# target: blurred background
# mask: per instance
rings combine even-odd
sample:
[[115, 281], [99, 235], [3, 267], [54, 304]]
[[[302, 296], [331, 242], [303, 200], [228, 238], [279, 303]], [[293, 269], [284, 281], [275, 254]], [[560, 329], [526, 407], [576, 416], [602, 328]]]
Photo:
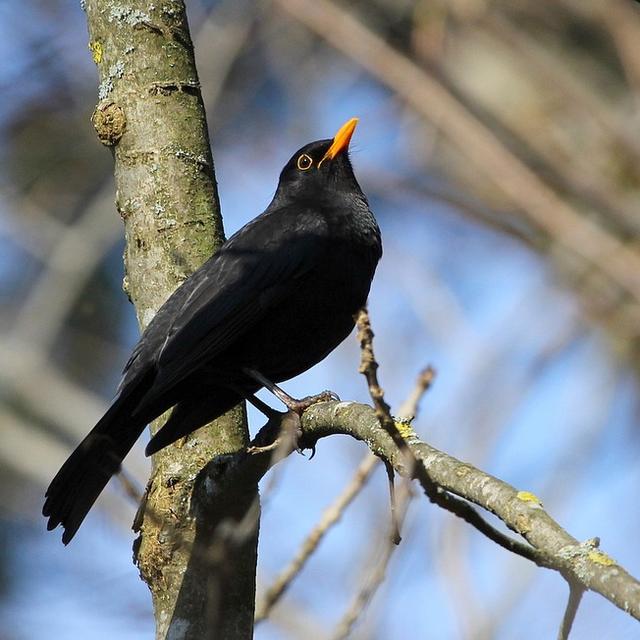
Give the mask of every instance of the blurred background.
[[[369, 300], [381, 377], [389, 402], [397, 409], [413, 387], [417, 372], [430, 363], [438, 372], [414, 427], [430, 443], [540, 497], [550, 514], [579, 539], [601, 536], [603, 549], [635, 575], [640, 575], [638, 490], [640, 478], [639, 382], [640, 242], [639, 186], [640, 5], [630, 0], [441, 0], [328, 3], [324, 0], [275, 0], [269, 3], [187, 1], [210, 127], [227, 234], [261, 212], [271, 199], [281, 166], [302, 143], [331, 136], [348, 117], [361, 117], [351, 153], [356, 172], [382, 227], [385, 251]], [[122, 290], [123, 227], [115, 211], [111, 155], [97, 142], [89, 119], [96, 101], [97, 74], [87, 47], [86, 17], [77, 2], [26, 0], [0, 6], [0, 639], [117, 638], [128, 640], [154, 637], [150, 598], [131, 561], [133, 504], [113, 481], [71, 545], [65, 549], [40, 516], [43, 491], [63, 460], [106, 408], [138, 332], [134, 312]], [[410, 504], [401, 545], [391, 557], [386, 579], [354, 628], [352, 638], [499, 639], [555, 638], [568, 591], [562, 578], [506, 553], [467, 526], [418, 497]], [[382, 556], [389, 525], [385, 471], [379, 468], [266, 621], [257, 626], [256, 638], [329, 638]], [[294, 455], [267, 477], [260, 540], [259, 593], [271, 583], [352, 476], [366, 449], [347, 438], [323, 439], [313, 461]], [[354, 337], [318, 366], [285, 387], [296, 396], [331, 388], [344, 399], [368, 401]], [[571, 638], [639, 638], [638, 624], [597, 595], [585, 595]], [[125, 464], [142, 488], [149, 469], [140, 442]], [[251, 413], [252, 432], [263, 424]]]

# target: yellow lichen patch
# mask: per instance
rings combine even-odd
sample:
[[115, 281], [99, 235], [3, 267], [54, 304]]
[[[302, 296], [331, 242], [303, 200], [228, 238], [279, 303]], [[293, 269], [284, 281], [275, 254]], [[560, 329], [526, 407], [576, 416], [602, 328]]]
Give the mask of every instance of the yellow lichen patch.
[[93, 41], [88, 43], [88, 47], [91, 52], [92, 58], [95, 64], [100, 64], [103, 58], [103, 47], [101, 41]]
[[532, 503], [539, 506], [542, 506], [542, 504], [538, 497], [534, 494], [530, 492], [526, 491], [520, 491], [516, 494], [518, 499], [524, 502]]
[[394, 423], [398, 431], [404, 440], [416, 435], [411, 426], [408, 421], [396, 420]]
[[615, 561], [609, 556], [601, 551], [593, 550], [588, 553], [589, 560], [596, 564], [604, 566], [610, 566], [615, 564]]

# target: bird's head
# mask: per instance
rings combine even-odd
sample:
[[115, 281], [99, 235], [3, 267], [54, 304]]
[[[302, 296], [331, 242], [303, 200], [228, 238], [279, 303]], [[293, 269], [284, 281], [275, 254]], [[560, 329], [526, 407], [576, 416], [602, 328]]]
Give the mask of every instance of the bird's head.
[[345, 194], [362, 193], [355, 177], [348, 154], [349, 143], [358, 122], [358, 118], [352, 118], [341, 127], [333, 138], [312, 142], [304, 146], [295, 153], [282, 170], [276, 194], [276, 200], [294, 198], [317, 200], [322, 199], [324, 195], [334, 194], [336, 192]]

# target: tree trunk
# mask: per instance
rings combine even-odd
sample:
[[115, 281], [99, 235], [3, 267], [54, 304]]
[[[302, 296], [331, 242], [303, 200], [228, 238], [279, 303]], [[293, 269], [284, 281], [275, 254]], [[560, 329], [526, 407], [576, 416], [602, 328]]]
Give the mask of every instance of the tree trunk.
[[[184, 4], [177, 0], [130, 0], [120, 3], [86, 0], [91, 52], [100, 74], [99, 101], [92, 119], [100, 140], [112, 148], [115, 159], [116, 205], [125, 225], [126, 246], [124, 287], [135, 308], [142, 330], [171, 293], [223, 243], [223, 230], [207, 127]], [[140, 533], [133, 552], [142, 577], [152, 591], [157, 638], [251, 638], [253, 625], [258, 514], [257, 487], [248, 488], [244, 500], [235, 504], [234, 513], [216, 513], [216, 523], [199, 513], [197, 479], [203, 467], [215, 457], [245, 448], [248, 438], [245, 412], [239, 406], [220, 419], [153, 457], [153, 471], [137, 522]], [[245, 517], [245, 534], [234, 542], [233, 554], [226, 554], [221, 522]], [[159, 428], [162, 418], [151, 427], [154, 432]]]

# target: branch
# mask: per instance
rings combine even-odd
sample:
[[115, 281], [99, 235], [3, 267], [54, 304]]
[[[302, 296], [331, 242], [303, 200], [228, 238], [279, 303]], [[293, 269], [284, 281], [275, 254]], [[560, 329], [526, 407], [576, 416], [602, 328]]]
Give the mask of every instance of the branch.
[[[586, 590], [595, 591], [624, 611], [640, 621], [640, 583], [590, 541], [581, 544], [548, 515], [537, 498], [528, 492], [520, 491], [506, 483], [421, 441], [410, 428], [406, 428], [403, 437], [424, 475], [443, 492], [451, 493], [479, 506], [500, 518], [508, 528], [522, 536], [530, 545], [534, 555], [531, 559], [541, 566], [555, 570], [572, 579]], [[407, 477], [408, 471], [404, 457], [389, 435], [380, 425], [374, 409], [366, 405], [349, 402], [331, 402], [314, 405], [303, 414], [302, 425], [304, 446], [313, 446], [320, 438], [337, 434], [348, 435], [364, 442], [379, 457], [390, 462], [399, 474]], [[426, 493], [431, 489], [422, 485]]]
[[[204, 486], [211, 478], [217, 498], [234, 505], [239, 499], [242, 488], [255, 486], [272, 465], [294, 451], [294, 441], [289, 437], [287, 442], [279, 440], [282, 430], [290, 433], [294, 427], [299, 430], [298, 447], [314, 449], [321, 438], [334, 435], [347, 435], [364, 442], [373, 453], [403, 477], [417, 480], [430, 500], [460, 517], [498, 544], [542, 567], [556, 570], [566, 579], [572, 589], [595, 591], [633, 617], [640, 620], [640, 583], [605, 553], [599, 550], [597, 539], [580, 543], [547, 514], [539, 500], [530, 492], [518, 490], [507, 483], [451, 456], [420, 440], [408, 423], [392, 421], [391, 427], [377, 379], [370, 377], [377, 408], [353, 402], [324, 402], [313, 405], [299, 418], [291, 412], [284, 414], [282, 420], [272, 420], [259, 431], [250, 448], [223, 461], [224, 473], [219, 473], [215, 459], [210, 465], [211, 470], [205, 469]], [[513, 539], [494, 528], [472, 507], [473, 503], [498, 517], [509, 529], [523, 537], [528, 545]], [[562, 629], [567, 629], [575, 613], [577, 598], [573, 598], [568, 607]], [[369, 337], [363, 340], [364, 361], [375, 363]], [[214, 512], [217, 508], [214, 501], [207, 507]], [[360, 337], [363, 338], [362, 316], [360, 316]], [[288, 428], [282, 429], [286, 421], [294, 421]], [[274, 447], [280, 452], [277, 457], [273, 455]], [[381, 411], [385, 427], [380, 422]]]
[[[558, 571], [570, 584], [596, 592], [633, 617], [640, 620], [640, 583], [605, 553], [599, 550], [597, 539], [580, 543], [547, 514], [539, 500], [532, 493], [518, 490], [507, 483], [445, 453], [420, 440], [408, 425], [402, 426], [401, 435], [417, 466], [412, 476], [405, 452], [400, 450], [389, 433], [380, 424], [375, 409], [361, 403], [332, 401], [315, 404], [305, 411], [300, 422], [301, 435], [297, 445], [312, 449], [322, 437], [337, 435], [347, 435], [364, 442], [376, 456], [391, 464], [396, 472], [407, 478], [416, 477], [430, 500], [463, 518], [495, 542], [543, 567]], [[269, 423], [259, 431], [254, 441], [256, 445], [248, 451], [226, 458], [224, 476], [215, 472], [216, 493], [232, 504], [237, 498], [237, 492], [243, 487], [254, 486], [276, 461], [268, 444], [276, 443], [280, 432], [280, 425]], [[528, 545], [512, 539], [491, 527], [469, 503], [473, 503], [498, 517], [510, 529], [524, 538]], [[294, 445], [289, 443], [282, 455], [294, 452]], [[289, 412], [284, 419], [293, 418]]]
[[[361, 362], [359, 370], [366, 378], [377, 417], [382, 427], [390, 437], [404, 458], [404, 475], [412, 479], [417, 479], [432, 502], [457, 515], [504, 548], [544, 566], [544, 559], [538, 556], [533, 549], [506, 536], [490, 525], [469, 505], [453, 496], [443, 492], [439, 486], [432, 480], [407, 443], [403, 432], [410, 428], [410, 422], [396, 422], [390, 412], [390, 408], [385, 402], [382, 389], [377, 378], [378, 365], [373, 352], [373, 335], [367, 310], [362, 308], [356, 318], [356, 323], [361, 350]], [[424, 373], [424, 380], [418, 382], [426, 389], [431, 383], [434, 373], [431, 369]], [[390, 460], [383, 458], [391, 481], [393, 466]]]

